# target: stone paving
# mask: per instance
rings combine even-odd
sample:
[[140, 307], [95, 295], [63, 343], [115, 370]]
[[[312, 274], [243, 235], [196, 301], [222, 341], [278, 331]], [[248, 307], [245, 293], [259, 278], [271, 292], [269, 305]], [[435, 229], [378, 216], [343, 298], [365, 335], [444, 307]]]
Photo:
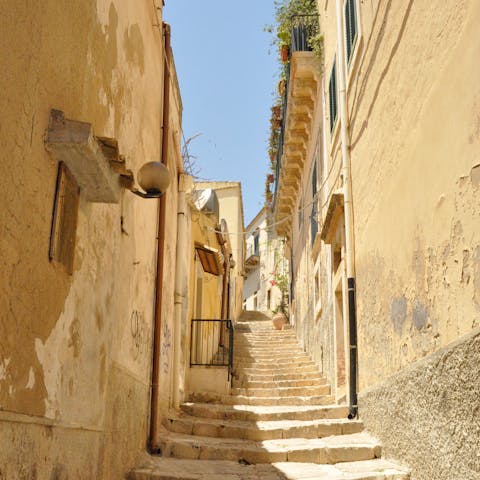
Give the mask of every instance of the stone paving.
[[130, 473], [130, 480], [194, 480], [273, 479], [392, 480], [404, 480], [409, 478], [407, 472], [399, 466], [381, 459], [381, 445], [364, 431], [361, 420], [347, 420], [348, 407], [334, 404], [329, 385], [319, 374], [314, 364], [298, 345], [293, 330], [275, 331], [267, 317], [257, 313], [247, 313], [237, 325], [234, 361], [234, 381], [231, 395], [217, 398], [215, 403], [188, 402], [181, 406], [181, 411], [166, 418], [160, 442], [162, 457], [145, 457], [139, 467]]

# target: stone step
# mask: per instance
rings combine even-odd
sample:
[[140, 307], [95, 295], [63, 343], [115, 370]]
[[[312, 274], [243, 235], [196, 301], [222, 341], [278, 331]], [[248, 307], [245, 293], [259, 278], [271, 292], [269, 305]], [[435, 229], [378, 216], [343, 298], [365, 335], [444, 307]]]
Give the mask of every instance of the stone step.
[[283, 349], [283, 350], [267, 352], [263, 353], [258, 353], [254, 351], [246, 350], [236, 349], [234, 353], [234, 358], [241, 359], [255, 359], [263, 361], [264, 360], [270, 360], [274, 361], [279, 360], [284, 360], [288, 358], [306, 358], [311, 359], [311, 357], [305, 353], [301, 351], [287, 350]]
[[324, 383], [326, 381], [324, 377], [320, 374], [319, 374], [317, 369], [316, 369], [310, 373], [304, 373], [297, 371], [285, 373], [275, 374], [277, 373], [267, 374], [258, 373], [240, 374], [240, 372], [237, 376], [238, 379], [251, 381], [252, 382], [280, 382], [285, 381], [308, 380], [320, 380]]
[[240, 375], [245, 375], [252, 376], [260, 375], [264, 376], [281, 375], [308, 374], [315, 374], [319, 375], [318, 368], [314, 365], [309, 365], [296, 366], [292, 367], [286, 366], [285, 367], [281, 366], [277, 368], [267, 366], [263, 366], [259, 365], [243, 367], [244, 366], [236, 366], [235, 370], [235, 374]]
[[269, 406], [233, 405], [197, 403], [185, 403], [181, 405], [181, 410], [188, 415], [197, 417], [246, 421], [270, 421], [335, 419], [347, 418], [349, 410], [347, 406], [339, 405], [313, 406]]
[[283, 405], [328, 405], [334, 403], [334, 398], [329, 395], [297, 396], [284, 397], [276, 396], [267, 396], [263, 397], [257, 396], [235, 395], [226, 395], [222, 397], [222, 402], [228, 405], [242, 404], [245, 405], [262, 405], [266, 406]]
[[298, 349], [304, 351], [295, 338], [282, 340], [266, 340], [259, 342], [257, 339], [256, 341], [250, 340], [240, 340], [239, 338], [235, 338], [234, 343], [236, 348], [240, 347], [243, 348], [251, 348], [266, 351], [273, 348], [275, 349], [286, 348], [293, 348]]
[[213, 460], [226, 460], [246, 462], [251, 464], [281, 462], [309, 462], [325, 464], [334, 464], [340, 462], [348, 462], [368, 460], [381, 457], [381, 445], [366, 433], [358, 433], [327, 437], [319, 439], [291, 438], [276, 440], [253, 441], [249, 440], [218, 438], [180, 434], [165, 431], [160, 435], [159, 444], [163, 456], [190, 459]]
[[303, 379], [276, 381], [261, 381], [249, 380], [245, 378], [237, 379], [233, 379], [233, 386], [237, 388], [274, 388], [297, 387], [320, 386], [327, 385], [324, 379], [317, 376], [316, 378], [308, 379]]
[[241, 364], [246, 367], [250, 365], [261, 365], [274, 367], [275, 366], [283, 367], [287, 366], [300, 365], [316, 365], [308, 356], [302, 357], [296, 357], [276, 359], [268, 359], [246, 358], [247, 357], [241, 358], [234, 356], [233, 360], [235, 364]]
[[330, 394], [330, 385], [322, 385], [320, 386], [310, 386], [292, 387], [270, 388], [233, 388], [231, 393], [234, 395], [242, 395], [256, 397], [282, 397], [303, 396], [326, 395]]
[[164, 426], [171, 432], [192, 435], [222, 438], [233, 438], [258, 441], [291, 438], [321, 438], [334, 435], [342, 435], [362, 432], [363, 427], [362, 422], [345, 419], [290, 420], [262, 421], [255, 422], [251, 421], [225, 420], [202, 418], [190, 416], [182, 416], [180, 417], [171, 417], [164, 420]]
[[409, 475], [406, 469], [392, 462], [381, 459], [377, 459], [358, 462], [345, 462], [332, 465], [322, 465], [311, 463], [287, 462], [279, 462], [271, 465], [267, 464], [248, 465], [236, 462], [220, 460], [182, 460], [170, 458], [148, 456], [139, 462], [139, 467], [132, 470], [128, 475], [128, 480], [270, 480], [354, 480], [409, 480]]
[[238, 351], [259, 354], [259, 355], [278, 354], [295, 353], [306, 354], [302, 348], [297, 344], [292, 342], [292, 345], [286, 345], [281, 343], [283, 342], [278, 342], [278, 345], [259, 345], [257, 346], [250, 343], [235, 343], [235, 350]]
[[240, 332], [236, 332], [235, 339], [240, 342], [248, 344], [258, 344], [261, 346], [265, 346], [269, 344], [278, 343], [284, 341], [288, 343], [295, 342], [299, 345], [297, 338], [292, 332], [285, 332], [283, 331], [279, 333], [266, 333], [262, 335], [258, 333], [253, 334], [253, 333]]

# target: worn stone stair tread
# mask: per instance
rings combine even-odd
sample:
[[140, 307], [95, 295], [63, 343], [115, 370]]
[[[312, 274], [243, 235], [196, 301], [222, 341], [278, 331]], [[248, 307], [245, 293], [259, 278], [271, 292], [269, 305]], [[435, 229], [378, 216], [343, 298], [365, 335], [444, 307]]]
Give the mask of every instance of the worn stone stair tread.
[[255, 440], [282, 439], [298, 437], [305, 438], [320, 438], [328, 436], [358, 433], [363, 430], [363, 423], [358, 420], [353, 421], [346, 419], [284, 420], [276, 420], [258, 421], [218, 419], [209, 419], [186, 415], [180, 415], [175, 417], [171, 417], [163, 423], [169, 431], [177, 433], [223, 438], [235, 438]]
[[330, 395], [288, 396], [258, 396], [236, 395], [227, 395], [222, 397], [223, 403], [232, 404], [263, 405], [325, 405], [332, 404], [334, 400], [332, 396]]
[[232, 389], [232, 395], [242, 395], [256, 397], [284, 397], [299, 396], [322, 395], [330, 395], [330, 385], [324, 385], [316, 386], [309, 385], [311, 386], [291, 386], [266, 388], [237, 387]]
[[408, 480], [408, 471], [401, 466], [385, 460], [379, 459], [361, 462], [349, 462], [332, 465], [319, 465], [310, 463], [279, 462], [271, 464], [265, 464], [247, 465], [236, 462], [220, 460], [186, 460], [158, 457], [150, 457], [141, 461], [141, 466], [129, 473], [129, 480], [273, 480], [371, 480]]
[[182, 405], [182, 409], [188, 413], [193, 413], [196, 417], [211, 418], [238, 418], [255, 421], [268, 420], [290, 420], [320, 418], [346, 418], [348, 414], [348, 407], [340, 405], [312, 406], [308, 405], [278, 406], [260, 406], [244, 405], [240, 404], [236, 405], [229, 405], [188, 402]]
[[327, 437], [318, 439], [293, 438], [256, 441], [250, 440], [197, 436], [165, 432], [160, 437], [160, 445], [164, 456], [168, 457], [213, 460], [220, 459], [244, 461], [251, 463], [267, 463], [281, 461], [305, 461], [324, 464], [329, 464], [346, 461], [357, 461], [368, 460], [380, 457], [381, 451], [380, 443], [365, 433], [357, 433], [353, 434]]
[[249, 380], [246, 378], [237, 380], [235, 378], [233, 383], [234, 388], [259, 389], [260, 388], [271, 389], [275, 389], [289, 387], [321, 387], [328, 386], [325, 380], [318, 378], [304, 379], [300, 379], [269, 381], [261, 381]]

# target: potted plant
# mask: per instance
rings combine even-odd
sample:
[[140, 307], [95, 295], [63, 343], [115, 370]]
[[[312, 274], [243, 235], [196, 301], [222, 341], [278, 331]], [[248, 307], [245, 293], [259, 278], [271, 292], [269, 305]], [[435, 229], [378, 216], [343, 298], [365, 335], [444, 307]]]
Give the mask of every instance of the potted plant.
[[281, 45], [280, 54], [282, 63], [287, 63], [289, 59], [289, 45], [285, 44], [283, 44]]
[[275, 250], [274, 254], [275, 260], [275, 271], [272, 272], [273, 278], [270, 282], [272, 286], [276, 286], [280, 291], [281, 297], [279, 305], [272, 311], [274, 314], [272, 321], [275, 329], [280, 330], [287, 324], [289, 323], [288, 318], [288, 301], [289, 279], [288, 271], [286, 270], [284, 262], [285, 261], [279, 250]]

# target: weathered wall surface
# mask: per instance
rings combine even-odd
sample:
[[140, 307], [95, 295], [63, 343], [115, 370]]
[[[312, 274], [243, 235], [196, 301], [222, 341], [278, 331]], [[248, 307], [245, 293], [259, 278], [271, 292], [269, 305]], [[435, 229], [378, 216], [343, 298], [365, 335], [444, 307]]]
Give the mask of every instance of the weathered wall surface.
[[478, 152], [480, 145], [478, 106], [480, 99], [480, 89], [478, 83], [480, 45], [473, 40], [480, 15], [479, 2], [458, 0], [453, 2], [383, 2], [375, 7], [363, 6], [360, 17], [364, 25], [359, 61], [349, 91], [350, 110], [358, 297], [360, 389], [374, 384], [411, 363], [437, 350], [480, 325], [480, 193]]
[[[0, 79], [2, 122], [0, 137], [4, 153], [0, 193], [0, 352], [0, 452], [0, 471], [9, 479], [9, 469], [26, 469], [25, 478], [50, 478], [119, 478], [132, 464], [130, 458], [146, 445], [149, 406], [151, 347], [156, 264], [157, 201], [144, 201], [124, 191], [119, 204], [91, 204], [80, 196], [80, 201], [73, 276], [69, 276], [60, 265], [48, 262], [48, 248], [58, 162], [46, 152], [43, 141], [51, 107], [64, 110], [66, 117], [91, 123], [96, 135], [116, 138], [129, 168], [136, 172], [144, 162], [160, 158], [160, 145], [163, 84], [161, 33], [154, 4], [148, 0], [132, 4], [120, 1], [93, 0], [69, 2], [48, 0], [37, 4], [6, 2], [0, 25], [0, 65], [3, 73]], [[165, 253], [174, 258], [175, 238], [166, 230], [172, 250]], [[175, 195], [170, 195], [169, 211], [176, 212]], [[172, 97], [172, 109], [179, 108]], [[176, 169], [175, 160], [168, 167]]]
[[[354, 205], [360, 405], [360, 414], [367, 427], [382, 440], [387, 454], [406, 462], [414, 470], [413, 479], [479, 478], [478, 452], [479, 444], [478, 400], [479, 380], [475, 360], [478, 356], [478, 328], [480, 324], [480, 209], [479, 116], [480, 88], [478, 83], [480, 44], [474, 40], [480, 15], [480, 3], [471, 0], [390, 2], [358, 1], [359, 34], [347, 76], [348, 107]], [[324, 38], [326, 92], [334, 57], [337, 52], [336, 2], [318, 1]], [[327, 137], [326, 146], [331, 166], [337, 163], [340, 141], [338, 124]]]
[[360, 410], [362, 419], [370, 430], [381, 439], [385, 455], [405, 461], [412, 468], [412, 480], [478, 480], [480, 476], [480, 459], [478, 454], [480, 446], [480, 404], [478, 398], [480, 390], [480, 372], [478, 368], [478, 356], [480, 349], [480, 330], [476, 329], [469, 335], [430, 356], [415, 363], [378, 385], [364, 391], [360, 396]]
[[235, 300], [231, 302], [231, 307], [230, 316], [232, 320], [237, 319], [241, 312], [242, 308], [243, 284], [243, 277], [241, 274], [243, 270], [245, 251], [245, 238], [243, 234], [244, 228], [243, 202], [242, 195], [241, 186], [239, 182], [200, 182], [197, 184], [198, 188], [211, 188], [215, 190], [219, 201], [219, 212], [220, 220], [225, 219], [227, 223], [229, 234], [229, 240], [232, 252], [233, 259], [235, 262], [235, 266], [231, 271], [231, 294]]

